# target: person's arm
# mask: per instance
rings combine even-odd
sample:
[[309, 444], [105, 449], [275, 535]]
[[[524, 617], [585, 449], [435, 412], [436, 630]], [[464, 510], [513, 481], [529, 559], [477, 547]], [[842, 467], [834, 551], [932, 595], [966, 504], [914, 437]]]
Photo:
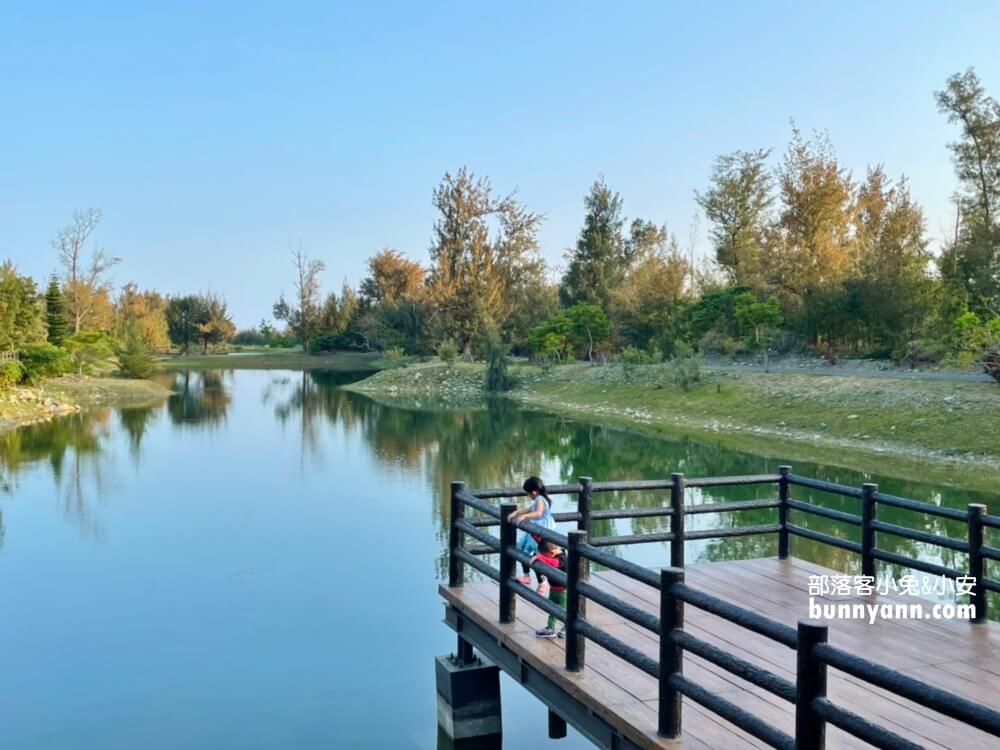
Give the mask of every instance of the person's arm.
[[519, 522], [525, 521], [529, 521], [536, 518], [540, 518], [544, 513], [544, 507], [541, 503], [545, 502], [540, 498], [536, 498], [533, 508], [529, 511], [527, 510], [522, 513], [519, 518]]

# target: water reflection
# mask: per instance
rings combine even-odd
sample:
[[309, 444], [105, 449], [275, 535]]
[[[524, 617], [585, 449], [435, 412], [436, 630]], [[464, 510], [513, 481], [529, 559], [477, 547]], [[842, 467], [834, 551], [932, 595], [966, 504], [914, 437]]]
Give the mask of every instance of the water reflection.
[[177, 372], [171, 384], [175, 394], [168, 399], [167, 409], [171, 422], [178, 427], [199, 429], [218, 428], [225, 422], [227, 412], [232, 402], [231, 387], [234, 371]]
[[66, 516], [87, 536], [99, 538], [101, 533], [99, 520], [92, 511], [93, 502], [100, 496], [106, 479], [106, 466], [99, 457], [112, 429], [112, 410], [98, 409], [48, 422], [37, 424], [0, 434], [0, 468], [3, 472], [5, 492], [16, 493], [19, 472], [32, 464], [47, 464], [54, 483], [58, 500]]
[[[586, 474], [599, 481], [664, 477], [677, 470], [690, 477], [776, 472], [781, 458], [737, 452], [710, 441], [670, 435], [655, 439], [526, 411], [505, 400], [485, 402], [478, 408], [401, 408], [342, 390], [339, 386], [357, 379], [360, 374], [313, 371], [257, 373], [205, 371], [160, 376], [175, 392], [164, 406], [117, 410], [97, 410], [0, 435], [0, 467], [4, 481], [15, 490], [18, 474], [26, 465], [48, 464], [65, 515], [88, 536], [100, 537], [100, 523], [93, 510], [115, 461], [105, 450], [116, 436], [126, 447], [135, 467], [160, 457], [143, 455], [142, 446], [161, 412], [175, 433], [226, 431], [231, 410], [270, 412], [281, 431], [299, 434], [300, 472], [310, 462], [338, 458], [328, 455], [328, 429], [359, 437], [384, 475], [421, 473], [428, 485], [436, 539], [438, 576], [444, 576], [450, 481], [461, 478], [473, 487], [519, 484], [524, 475], [540, 474], [551, 482], [569, 481]], [[932, 487], [913, 480], [878, 477], [834, 466], [797, 464], [796, 472], [855, 486], [879, 480], [883, 491], [953, 507], [990, 500], [981, 493]], [[689, 543], [688, 560], [703, 561], [769, 556], [776, 553], [776, 537], [768, 535]], [[880, 533], [880, 548], [962, 569], [967, 565], [963, 554]], [[837, 570], [859, 572], [859, 559], [851, 552], [796, 538], [791, 541], [795, 555]], [[964, 524], [884, 506], [880, 511], [880, 519], [962, 539]], [[775, 523], [776, 510], [764, 509], [739, 513], [690, 516], [689, 528], [701, 529]], [[774, 497], [775, 487], [766, 485], [688, 490], [688, 503], [707, 503]], [[602, 493], [595, 495], [595, 509], [666, 506], [668, 491]], [[668, 525], [665, 516], [594, 523], [593, 536], [661, 531]], [[858, 528], [793, 511], [794, 523], [858, 542]], [[793, 497], [845, 512], [859, 514], [859, 501], [795, 487]], [[641, 549], [610, 549], [652, 565], [667, 560], [665, 544]], [[267, 445], [272, 440], [266, 420], [254, 436]], [[574, 498], [559, 498], [556, 510], [572, 510]]]

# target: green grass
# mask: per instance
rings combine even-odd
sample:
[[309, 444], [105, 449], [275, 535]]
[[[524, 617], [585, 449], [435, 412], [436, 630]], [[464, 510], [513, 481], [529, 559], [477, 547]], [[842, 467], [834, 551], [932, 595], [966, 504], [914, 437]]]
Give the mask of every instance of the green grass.
[[[686, 392], [671, 383], [668, 365], [639, 367], [628, 380], [620, 367], [560, 366], [547, 371], [525, 365], [514, 365], [510, 370], [519, 382], [510, 397], [529, 407], [648, 434], [681, 433], [705, 437], [734, 449], [804, 461], [829, 463], [896, 476], [919, 476], [925, 480], [968, 487], [995, 487], [1000, 477], [1000, 443], [997, 439], [1000, 390], [995, 384], [767, 373], [706, 373], [706, 382]], [[411, 396], [425, 399], [438, 393], [481, 393], [483, 365], [447, 366], [433, 363], [380, 373], [354, 386], [356, 390], [378, 396]]]
[[248, 347], [244, 351], [221, 354], [208, 354], [172, 355], [161, 361], [164, 370], [247, 369], [271, 369], [353, 371], [377, 371], [386, 365], [379, 353], [366, 353], [344, 352], [335, 354], [307, 355], [298, 350]]

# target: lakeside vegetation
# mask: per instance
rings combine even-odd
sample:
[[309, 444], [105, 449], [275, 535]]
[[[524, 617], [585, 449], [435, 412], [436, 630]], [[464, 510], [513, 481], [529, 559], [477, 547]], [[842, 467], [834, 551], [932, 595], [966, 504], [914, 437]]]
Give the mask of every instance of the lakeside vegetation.
[[[1000, 410], [1000, 390], [988, 383], [803, 375], [750, 372], [704, 372], [700, 383], [685, 388], [678, 384], [671, 364], [643, 365], [629, 370], [621, 365], [592, 366], [581, 364], [545, 368], [516, 362], [509, 367], [514, 386], [506, 395], [518, 403], [558, 414], [647, 433], [684, 432], [710, 438], [737, 449], [841, 465], [900, 476], [919, 469], [920, 476], [962, 486], [989, 487], [1000, 478], [1000, 451], [995, 440], [995, 416]], [[383, 371], [346, 388], [395, 404], [404, 402], [461, 406], [483, 401], [486, 364], [429, 362]]]
[[165, 357], [160, 361], [163, 370], [216, 370], [259, 369], [324, 370], [339, 372], [374, 372], [384, 367], [386, 363], [385, 356], [378, 352], [343, 352], [318, 355], [309, 355], [298, 349], [238, 348], [231, 352], [213, 353], [202, 355], [173, 355]]
[[[12, 355], [0, 362], [0, 390], [7, 394], [0, 411], [32, 400], [14, 392], [67, 375], [149, 378], [157, 368], [394, 370], [411, 357], [438, 357], [448, 366], [486, 359], [485, 383], [490, 391], [521, 390], [517, 365], [508, 374], [508, 355], [522, 355], [543, 368], [533, 387], [540, 400], [554, 403], [575, 388], [574, 410], [614, 389], [613, 407], [642, 423], [643, 379], [653, 378], [654, 401], [680, 390], [663, 419], [734, 420], [733, 428], [768, 431], [779, 406], [788, 413], [782, 428], [791, 440], [877, 440], [929, 450], [993, 456], [985, 437], [993, 426], [980, 410], [996, 406], [976, 397], [969, 408], [952, 409], [937, 432], [938, 406], [930, 396], [904, 410], [891, 391], [869, 388], [850, 425], [840, 425], [837, 402], [792, 391], [784, 397], [752, 387], [754, 376], [714, 376], [715, 392], [702, 386], [705, 355], [769, 355], [802, 352], [827, 358], [876, 357], [914, 368], [922, 364], [977, 365], [1000, 380], [1000, 108], [971, 69], [951, 77], [934, 96], [943, 115], [955, 125], [956, 217], [954, 234], [933, 254], [921, 207], [905, 183], [875, 162], [859, 180], [842, 166], [826, 133], [805, 137], [794, 125], [785, 153], [774, 160], [770, 147], [719, 155], [696, 197], [708, 221], [714, 257], [697, 268], [667, 226], [645, 218], [626, 219], [623, 199], [600, 177], [585, 196], [582, 227], [558, 279], [542, 260], [536, 233], [544, 217], [465, 168], [445, 175], [431, 197], [436, 212], [427, 266], [390, 247], [373, 255], [362, 284], [322, 296], [324, 261], [293, 248], [293, 295], [280, 294], [271, 311], [275, 321], [237, 332], [223, 296], [210, 292], [167, 295], [128, 283], [116, 289], [109, 275], [120, 259], [90, 242], [102, 214], [94, 208], [81, 212], [51, 240], [60, 269], [44, 290], [8, 262], [0, 266], [0, 350]], [[583, 359], [601, 368], [553, 367]]]
[[388, 248], [369, 258], [368, 274], [357, 291], [349, 286], [322, 299], [319, 279], [326, 265], [300, 248], [293, 251], [295, 295], [277, 301], [273, 313], [308, 350], [377, 349], [402, 355], [458, 354], [466, 361], [485, 358], [499, 347], [541, 362], [688, 360], [701, 354], [725, 354], [809, 352], [834, 361], [847, 357], [877, 357], [910, 367], [930, 364], [975, 365], [1000, 378], [1000, 107], [971, 69], [948, 79], [934, 97], [943, 116], [956, 125], [956, 140], [949, 145], [956, 166], [955, 231], [933, 252], [923, 210], [902, 176], [895, 178], [875, 160], [859, 180], [841, 165], [827, 133], [803, 134], [795, 126], [782, 156], [766, 147], [720, 155], [711, 167], [707, 185], [694, 192], [708, 222], [714, 258], [697, 267], [669, 227], [643, 217], [626, 219], [623, 198], [599, 177], [585, 197], [583, 224], [558, 279], [549, 273], [540, 256], [536, 232], [544, 217], [465, 168], [446, 174], [432, 195], [436, 214], [426, 266], [397, 249]]

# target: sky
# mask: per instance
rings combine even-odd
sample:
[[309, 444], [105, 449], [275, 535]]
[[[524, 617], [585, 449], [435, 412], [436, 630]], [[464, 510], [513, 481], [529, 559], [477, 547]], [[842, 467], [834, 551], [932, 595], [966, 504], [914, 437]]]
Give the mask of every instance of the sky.
[[698, 257], [710, 255], [707, 224], [698, 214], [693, 191], [705, 188], [713, 157], [736, 149], [775, 148], [775, 161], [788, 143], [791, 117], [803, 131], [828, 130], [841, 162], [859, 178], [870, 164], [882, 163], [893, 176], [905, 173], [915, 197], [925, 208], [930, 237], [943, 238], [953, 217], [949, 199], [956, 186], [947, 145], [957, 132], [936, 109], [933, 94], [953, 74], [974, 65], [989, 92], [1000, 98], [1000, 2], [886, 2], [364, 3], [14, 3], [0, 0], [0, 256], [41, 280], [57, 269], [51, 238], [79, 210], [94, 206], [104, 213], [93, 243], [122, 258], [113, 278], [174, 294], [209, 289], [224, 295], [239, 327], [255, 326], [292, 285], [291, 245], [326, 261], [325, 290], [364, 278], [366, 258], [383, 247], [396, 247], [427, 263], [434, 213], [430, 195], [445, 173], [466, 166], [546, 217], [539, 234], [543, 254], [556, 273], [583, 220], [582, 197], [600, 174], [622, 196], [626, 215], [665, 223]]

